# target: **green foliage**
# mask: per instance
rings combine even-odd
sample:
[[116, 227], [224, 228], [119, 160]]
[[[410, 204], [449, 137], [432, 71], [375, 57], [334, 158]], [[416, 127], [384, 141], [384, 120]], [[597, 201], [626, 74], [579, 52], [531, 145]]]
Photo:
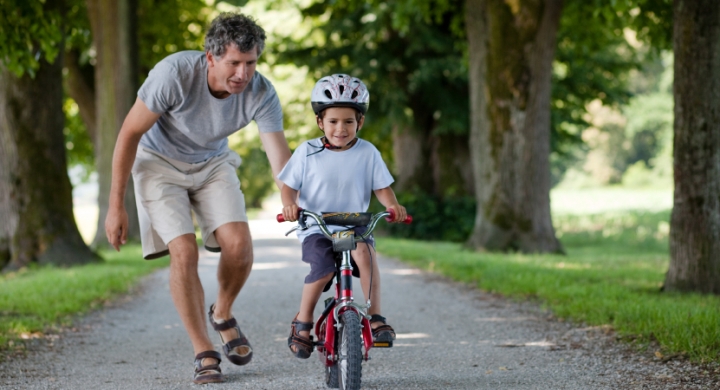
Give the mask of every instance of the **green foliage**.
[[[144, 80], [152, 67], [165, 56], [181, 50], [202, 50], [205, 28], [212, 11], [203, 0], [139, 0], [137, 11], [137, 31], [140, 68], [139, 72], [140, 82]], [[86, 179], [94, 169], [94, 156], [93, 147], [75, 104], [67, 98], [64, 107], [66, 118], [65, 134], [69, 167], [81, 166]], [[68, 27], [71, 33], [67, 46], [80, 51], [80, 66], [93, 66], [95, 62], [90, 27], [83, 1], [73, 7], [69, 18], [72, 22]]]
[[598, 99], [606, 106], [617, 107], [628, 102], [631, 95], [629, 88], [629, 75], [631, 71], [640, 67], [642, 59], [639, 53], [624, 37], [624, 28], [627, 18], [618, 18], [611, 4], [605, 3], [601, 6], [588, 2], [567, 2], [564, 7], [558, 32], [556, 55], [553, 68], [552, 105], [551, 117], [552, 121], [552, 164], [553, 182], [557, 184], [568, 167], [579, 160], [578, 151], [587, 149], [581, 138], [581, 130], [591, 125], [586, 121], [587, 107], [591, 101]]
[[[305, 21], [304, 28], [286, 32], [278, 46], [278, 63], [305, 64], [314, 80], [328, 73], [345, 72], [364, 79], [369, 85], [371, 92], [371, 107], [364, 137], [377, 144], [389, 162], [389, 147], [382, 143], [392, 128], [405, 126], [416, 129], [416, 134], [467, 134], [468, 118], [467, 60], [463, 2], [450, 0], [417, 1], [407, 0], [393, 3], [392, 7], [381, 1], [359, 2], [329, 1], [308, 2], [301, 10]], [[632, 95], [630, 75], [657, 52], [641, 46], [630, 37], [635, 37], [658, 48], [666, 48], [671, 31], [671, 1], [630, 0], [609, 2], [599, 0], [587, 2], [566, 2], [559, 27], [553, 76], [552, 105], [552, 169], [554, 183], [558, 183], [567, 169], [581, 159], [587, 148], [580, 136], [583, 129], [590, 125], [586, 121], [588, 103], [597, 99], [607, 106], [616, 107], [627, 104]]]
[[[413, 216], [413, 221], [410, 225], [400, 224], [385, 224], [378, 228], [393, 237], [423, 240], [434, 240], [456, 242], [464, 242], [469, 236], [473, 228], [476, 214], [476, 200], [470, 196], [461, 197], [447, 196], [442, 198], [416, 191], [412, 192], [398, 193], [397, 197], [400, 204], [404, 206], [409, 214]], [[376, 200], [373, 209], [382, 209], [382, 206]]]
[[145, 79], [150, 70], [155, 64], [168, 55], [183, 50], [203, 50], [206, 25], [208, 24], [212, 15], [212, 10], [204, 0], [139, 0], [137, 13], [138, 17], [137, 30], [141, 82]]
[[27, 72], [33, 77], [40, 64], [40, 58], [52, 63], [63, 46], [63, 24], [61, 10], [46, 1], [34, 0], [5, 0], [0, 3], [0, 62], [18, 77]]
[[449, 276], [457, 280], [470, 283], [482, 289], [522, 299], [529, 297], [537, 298], [557, 316], [592, 325], [610, 325], [622, 336], [643, 348], [659, 343], [661, 352], [667, 354], [684, 353], [694, 361], [720, 361], [720, 297], [708, 295], [662, 293], [660, 290], [668, 264], [668, 230], [669, 211], [657, 213], [632, 212], [579, 216], [568, 215], [556, 218], [556, 224], [567, 252], [567, 256], [477, 253], [466, 250], [459, 244], [391, 239], [378, 239], [378, 250], [387, 255], [399, 258], [413, 265]]
[[[450, 11], [434, 15], [432, 23], [426, 23], [426, 18], [420, 11], [411, 7], [412, 2], [393, 3], [393, 8], [381, 0], [364, 3], [343, 0], [312, 2], [301, 9], [304, 20], [303, 27], [278, 38], [276, 63], [291, 64], [302, 64], [307, 67], [309, 76], [314, 80], [332, 73], [347, 73], [360, 78], [368, 85], [372, 97], [362, 137], [376, 144], [386, 156], [391, 149], [387, 142], [392, 127], [403, 126], [417, 129], [419, 134], [466, 134], [468, 125], [468, 105], [467, 66], [463, 54], [464, 42], [456, 39], [451, 30], [451, 25], [454, 18]], [[402, 7], [407, 22], [398, 19], [397, 7]], [[452, 4], [462, 4], [457, 0]]]
[[83, 172], [82, 179], [87, 180], [91, 172], [95, 170], [94, 164], [93, 145], [84, 123], [80, 118], [78, 106], [72, 99], [66, 98], [63, 105], [63, 110], [65, 114], [65, 126], [63, 131], [67, 153], [67, 159], [68, 167], [81, 167]]
[[0, 276], [0, 351], [7, 348], [24, 334], [28, 335], [50, 331], [58, 326], [66, 326], [71, 323], [74, 315], [100, 307], [106, 302], [119, 294], [127, 292], [140, 277], [158, 268], [168, 266], [168, 260], [143, 261], [140, 245], [123, 246], [122, 252], [106, 251], [101, 254], [105, 259], [104, 263], [68, 268], [40, 267], [21, 271]]
[[562, 186], [619, 184], [630, 185], [636, 187], [668, 187], [672, 185], [672, 149], [673, 115], [672, 81], [673, 75], [672, 54], [666, 52], [659, 56], [653, 56], [651, 61], [645, 61], [641, 69], [630, 71], [628, 89], [633, 95], [626, 103], [612, 110], [607, 109], [593, 112], [592, 122], [595, 127], [584, 130], [583, 136], [591, 149], [575, 155], [582, 164], [582, 168], [573, 168]]

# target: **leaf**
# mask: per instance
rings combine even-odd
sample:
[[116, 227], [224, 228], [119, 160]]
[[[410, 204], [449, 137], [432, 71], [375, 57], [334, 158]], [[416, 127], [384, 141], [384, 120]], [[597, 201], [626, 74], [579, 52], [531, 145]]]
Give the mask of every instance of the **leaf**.
[[222, 2], [227, 3], [229, 4], [237, 7], [241, 7], [245, 6], [248, 2], [248, 0], [216, 0], [215, 3], [215, 5]]

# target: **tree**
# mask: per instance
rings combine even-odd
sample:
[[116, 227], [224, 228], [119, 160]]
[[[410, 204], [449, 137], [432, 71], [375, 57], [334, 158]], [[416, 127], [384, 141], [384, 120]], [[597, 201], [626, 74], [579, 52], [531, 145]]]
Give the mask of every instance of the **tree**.
[[6, 18], [1, 24], [0, 39], [3, 43], [0, 47], [0, 130], [0, 217], [4, 222], [0, 235], [0, 265], [6, 270], [18, 269], [31, 263], [66, 265], [89, 263], [98, 259], [82, 241], [73, 217], [71, 187], [67, 172], [63, 128], [62, 54], [65, 35], [63, 17], [67, 11], [62, 1], [3, 2], [2, 13]]
[[718, 105], [720, 98], [720, 3], [712, 0], [692, 1], [674, 0], [674, 102], [674, 171], [675, 189], [670, 231], [670, 264], [664, 284], [665, 291], [692, 291], [720, 294], [720, 180], [720, 112]]
[[[107, 213], [110, 186], [111, 164], [117, 134], [127, 113], [134, 102], [139, 85], [156, 62], [177, 50], [202, 48], [202, 28], [209, 14], [207, 4], [200, 0], [86, 0], [87, 10], [85, 17], [74, 20], [74, 27], [84, 33], [79, 36], [92, 36], [92, 41], [78, 39], [69, 51], [65, 64], [68, 71], [67, 84], [68, 93], [77, 104], [84, 126], [73, 126], [67, 139], [83, 139], [82, 131], [88, 131], [93, 144], [92, 151], [82, 148], [70, 150], [72, 161], [83, 162], [94, 162], [94, 169], [98, 174], [98, 219], [96, 235], [93, 241], [93, 247], [108, 246], [104, 230], [104, 220]], [[125, 196], [125, 204], [129, 219], [129, 239], [139, 239], [139, 228], [132, 179]], [[90, 55], [91, 45], [95, 54]]]
[[475, 228], [468, 242], [471, 247], [492, 250], [516, 249], [525, 252], [562, 252], [562, 248], [555, 235], [550, 213], [550, 106], [552, 65], [556, 44], [556, 35], [562, 8], [562, 0], [529, 0], [510, 3], [497, 0], [468, 0], [466, 26], [470, 49], [471, 111], [471, 150], [478, 203]]
[[[137, 6], [134, 0], [86, 0], [96, 54], [95, 75], [95, 135], [94, 140], [96, 169], [98, 174], [98, 226], [93, 243], [93, 247], [108, 246], [104, 225], [105, 218], [107, 214], [112, 173], [112, 159], [118, 132], [135, 99], [138, 86], [137, 40], [136, 33]], [[128, 212], [129, 223], [128, 230], [128, 240], [140, 240], [139, 224], [132, 181], [131, 178], [125, 196], [125, 207]]]

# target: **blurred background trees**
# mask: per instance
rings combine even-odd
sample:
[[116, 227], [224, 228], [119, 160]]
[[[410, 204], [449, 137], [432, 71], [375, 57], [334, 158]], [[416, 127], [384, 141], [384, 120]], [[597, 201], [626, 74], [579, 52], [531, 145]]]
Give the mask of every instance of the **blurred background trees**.
[[[305, 139], [320, 135], [308, 103], [313, 82], [323, 75], [344, 72], [362, 78], [370, 88], [372, 98], [366, 124], [360, 135], [379, 147], [395, 176], [398, 198], [418, 217], [414, 225], [390, 233], [415, 238], [468, 242], [473, 248], [559, 252], [549, 213], [549, 188], [579, 188], [615, 185], [672, 189], [673, 137], [673, 13], [671, 0], [637, 0], [566, 2], [531, 0], [507, 3], [493, 0], [400, 0], [391, 7], [383, 1], [311, 0], [300, 2], [277, 0], [210, 2], [201, 0], [45, 1], [3, 1], [0, 28], [0, 49], [5, 89], [32, 85], [46, 67], [59, 67], [65, 94], [44, 96], [40, 101], [22, 100], [27, 108], [36, 103], [35, 111], [53, 106], [65, 114], [51, 132], [61, 127], [64, 141], [48, 146], [77, 173], [74, 177], [99, 182], [99, 215], [94, 246], [105, 244], [102, 228], [106, 207], [110, 160], [115, 137], [136, 90], [157, 61], [178, 50], [202, 50], [205, 27], [218, 12], [240, 10], [255, 16], [268, 33], [268, 46], [257, 68], [274, 82], [284, 106], [286, 132], [292, 148]], [[230, 145], [245, 159], [239, 173], [248, 206], [257, 207], [274, 191], [270, 170], [253, 126], [231, 137]], [[525, 245], [516, 232], [543, 225], [545, 245]], [[4, 150], [2, 176], [7, 184], [20, 171], [10, 160], [11, 152]], [[555, 22], [542, 46], [537, 38], [548, 10], [555, 10]], [[10, 228], [0, 239], [1, 266], [12, 258]], [[529, 23], [524, 31], [496, 21], [521, 17]], [[503, 237], [478, 234], [484, 221], [491, 221]], [[548, 58], [528, 62], [527, 43]], [[11, 198], [6, 191], [1, 205], [8, 211]], [[3, 130], [8, 138], [13, 124], [5, 121]], [[532, 211], [542, 211], [540, 218], [529, 217]], [[501, 215], [519, 216], [512, 223]], [[26, 258], [36, 262], [40, 251]], [[3, 110], [13, 108], [6, 98]]]

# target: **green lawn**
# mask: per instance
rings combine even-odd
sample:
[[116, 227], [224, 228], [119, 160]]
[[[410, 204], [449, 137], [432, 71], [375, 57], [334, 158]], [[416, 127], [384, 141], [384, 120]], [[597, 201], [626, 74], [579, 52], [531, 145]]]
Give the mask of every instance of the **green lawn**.
[[105, 261], [101, 263], [70, 268], [58, 268], [48, 267], [25, 270], [0, 276], [0, 350], [16, 345], [19, 338], [37, 337], [57, 326], [66, 326], [72, 323], [73, 316], [98, 307], [121, 293], [127, 292], [136, 282], [139, 277], [168, 264], [167, 258], [151, 261], [143, 261], [140, 245], [128, 245], [123, 247], [121, 252], [103, 251], [101, 254]]
[[658, 341], [664, 354], [683, 353], [695, 361], [720, 361], [720, 297], [691, 294], [668, 294], [660, 291], [669, 260], [668, 250], [669, 212], [610, 212], [594, 215], [559, 215], [554, 218], [556, 228], [568, 255], [537, 255], [477, 253], [466, 250], [459, 244], [436, 242], [421, 242], [383, 238], [378, 240], [378, 251], [419, 267], [446, 275], [456, 280], [470, 283], [483, 290], [495, 292], [519, 299], [536, 298], [559, 317], [593, 325], [609, 324], [621, 335], [645, 347], [651, 341]]

